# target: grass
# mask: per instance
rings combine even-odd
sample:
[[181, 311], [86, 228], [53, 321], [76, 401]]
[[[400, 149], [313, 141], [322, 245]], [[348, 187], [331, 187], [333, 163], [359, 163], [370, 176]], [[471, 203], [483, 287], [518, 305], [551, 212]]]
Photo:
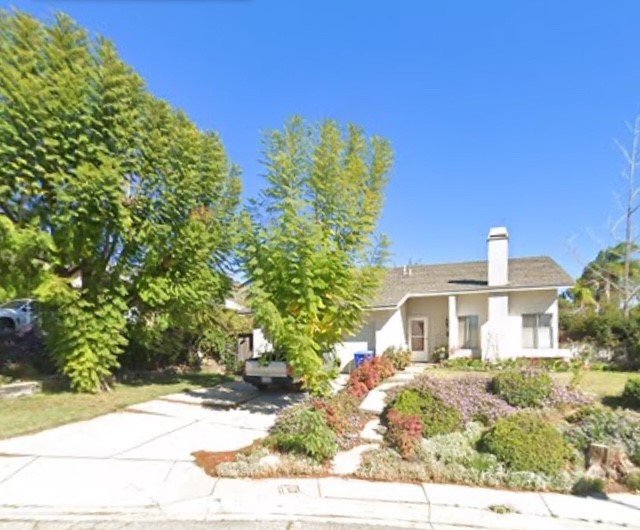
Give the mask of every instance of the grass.
[[[631, 377], [638, 376], [636, 372], [591, 371], [590, 371], [585, 371], [577, 387], [584, 392], [594, 394], [598, 399], [605, 404], [609, 404], [614, 403], [619, 400], [627, 380]], [[460, 370], [441, 369], [437, 369], [429, 370], [429, 375], [437, 377], [454, 377], [463, 375], [480, 376], [484, 376], [491, 375], [491, 372], [466, 371]], [[569, 384], [574, 376], [571, 372], [556, 372], [551, 374], [554, 379], [565, 384]]]
[[163, 395], [201, 387], [211, 387], [230, 379], [224, 375], [202, 372], [179, 374], [151, 374], [138, 377], [137, 379], [117, 384], [112, 391], [94, 395], [88, 394], [79, 394], [68, 391], [46, 391], [32, 396], [0, 401], [0, 439], [36, 432], [45, 429], [76, 421], [85, 420], [104, 414], [120, 410], [128, 406], [156, 398]]
[[506, 505], [498, 504], [496, 505], [491, 505], [487, 508], [491, 511], [498, 514], [519, 513], [519, 512], [509, 505]]

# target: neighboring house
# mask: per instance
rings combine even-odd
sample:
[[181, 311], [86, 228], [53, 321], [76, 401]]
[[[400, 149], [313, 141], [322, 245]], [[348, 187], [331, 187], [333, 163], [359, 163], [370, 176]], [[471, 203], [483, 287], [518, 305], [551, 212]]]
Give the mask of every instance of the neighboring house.
[[415, 361], [431, 361], [436, 347], [445, 346], [453, 357], [471, 356], [488, 360], [518, 357], [564, 357], [569, 355], [568, 350], [560, 350], [558, 344], [558, 290], [573, 286], [574, 280], [550, 257], [508, 258], [508, 234], [505, 227], [490, 229], [488, 240], [488, 260], [447, 264], [411, 266], [389, 269], [360, 332], [346, 340], [336, 350], [344, 366], [351, 360], [354, 352], [365, 350], [375, 351], [379, 355], [390, 346], [409, 347]]

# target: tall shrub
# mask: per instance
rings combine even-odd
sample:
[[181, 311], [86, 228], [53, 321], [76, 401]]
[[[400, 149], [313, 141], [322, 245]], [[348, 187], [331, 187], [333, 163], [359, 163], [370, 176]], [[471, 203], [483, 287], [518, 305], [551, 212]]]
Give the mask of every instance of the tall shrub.
[[383, 202], [383, 192], [392, 163], [392, 151], [388, 142], [378, 137], [367, 139], [363, 131], [354, 125], [344, 128], [334, 121], [327, 120], [315, 126], [295, 117], [280, 131], [272, 131], [266, 135], [264, 161], [267, 184], [257, 199], [252, 202], [245, 216], [243, 254], [244, 267], [251, 284], [250, 296], [256, 322], [276, 349], [285, 353], [287, 359], [309, 389], [320, 393], [327, 390], [327, 375], [323, 368], [323, 355], [332, 351], [345, 335], [356, 331], [361, 324], [363, 311], [371, 299], [380, 281], [385, 242], [375, 234]]

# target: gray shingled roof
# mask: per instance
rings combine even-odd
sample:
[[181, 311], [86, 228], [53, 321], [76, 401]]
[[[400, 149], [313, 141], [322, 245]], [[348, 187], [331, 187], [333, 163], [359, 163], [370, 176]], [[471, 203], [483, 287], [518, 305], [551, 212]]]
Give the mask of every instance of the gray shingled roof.
[[[453, 293], [469, 291], [490, 291], [497, 288], [487, 286], [487, 261], [475, 261], [458, 263], [410, 266], [411, 274], [405, 274], [403, 266], [389, 269], [371, 307], [395, 307], [408, 294], [424, 294]], [[550, 257], [509, 258], [509, 284], [498, 289], [521, 289], [547, 287], [553, 288], [568, 287], [574, 284], [574, 280]]]

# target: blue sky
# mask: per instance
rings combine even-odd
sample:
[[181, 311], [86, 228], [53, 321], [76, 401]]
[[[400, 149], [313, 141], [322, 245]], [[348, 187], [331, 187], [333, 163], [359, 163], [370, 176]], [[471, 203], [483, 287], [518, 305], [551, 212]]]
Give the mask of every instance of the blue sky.
[[519, 0], [454, 1], [222, 0], [167, 1], [15, 0], [0, 6], [13, 6], [45, 19], [65, 10], [91, 31], [114, 40], [123, 58], [145, 78], [151, 91], [187, 112], [200, 127], [220, 132], [232, 159], [242, 167], [246, 195], [251, 196], [260, 188], [260, 131], [280, 126], [295, 113], [313, 120], [329, 117], [362, 125], [368, 133], [390, 138], [397, 157], [380, 228], [392, 238], [393, 263], [457, 261], [486, 258], [485, 239], [490, 226], [506, 224], [511, 232], [511, 256], [550, 254], [575, 276], [603, 244], [610, 242], [609, 219], [618, 215], [614, 190], [622, 190], [621, 161], [612, 139], [626, 140], [624, 123], [640, 111], [640, 1]]

